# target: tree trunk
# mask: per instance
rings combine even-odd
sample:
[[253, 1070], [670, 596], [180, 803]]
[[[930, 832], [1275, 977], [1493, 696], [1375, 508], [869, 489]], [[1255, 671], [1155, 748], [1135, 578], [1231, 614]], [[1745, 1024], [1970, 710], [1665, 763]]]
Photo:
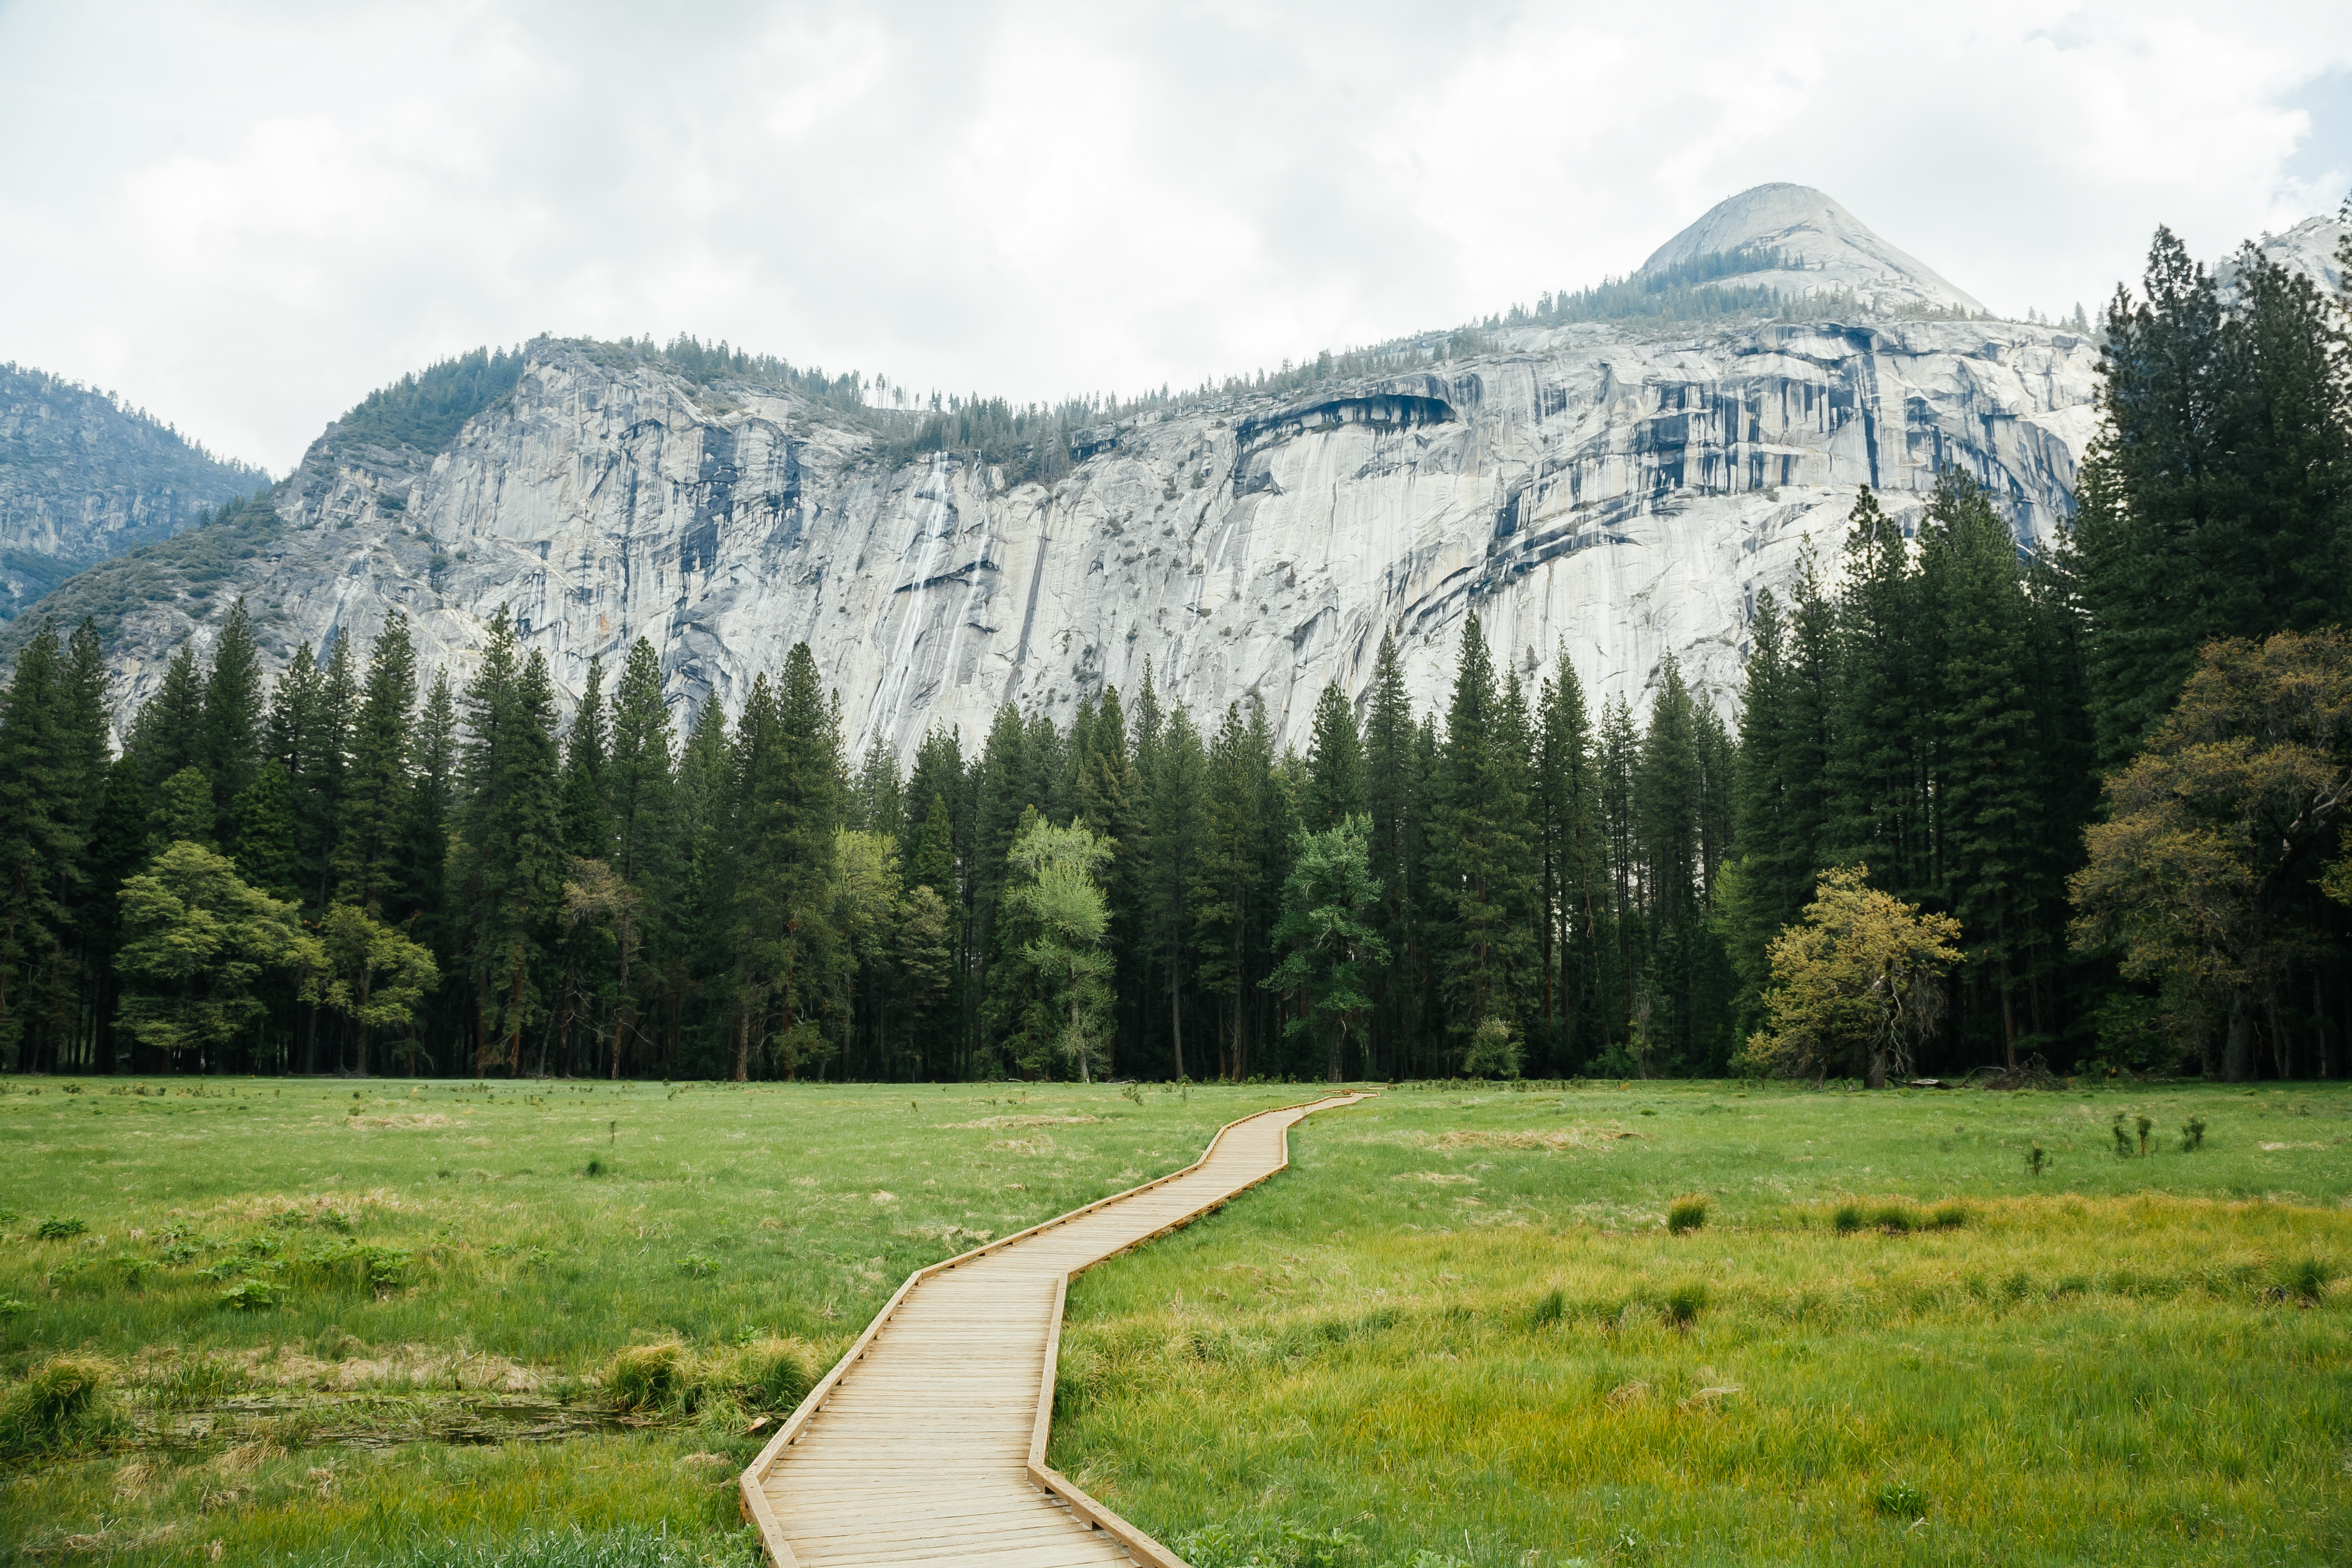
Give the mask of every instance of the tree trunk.
[[2244, 987], [2231, 990], [2222, 1065], [2223, 1081], [2237, 1083], [2251, 1081], [2252, 1070], [2253, 1004]]
[[1873, 1046], [1868, 1058], [1865, 1080], [1866, 1088], [1874, 1090], [1885, 1089], [1887, 1082], [1888, 1054], [1883, 1046]]
[[2013, 1071], [2017, 1068], [2015, 1001], [2011, 984], [2008, 960], [2004, 955], [2000, 978], [2006, 1063], [2009, 1069]]
[[2324, 977], [2315, 970], [2313, 976], [2313, 1016], [2319, 1075], [2329, 1079], [2340, 1076], [2339, 1068], [2327, 1022]]
[[634, 1020], [633, 996], [629, 987], [629, 969], [633, 934], [625, 922], [621, 945], [618, 978], [619, 996], [613, 1037], [609, 1079], [616, 1082], [620, 1075], [624, 1037]]
[[520, 1043], [523, 1026], [520, 1000], [524, 991], [526, 973], [524, 966], [519, 958], [515, 967], [510, 1003], [514, 1016], [512, 1029], [509, 1041], [507, 1068], [510, 1079], [520, 1077]]
[[1186, 1078], [1181, 1038], [1181, 957], [1171, 952], [1169, 984], [1171, 1010], [1171, 1033], [1175, 1075], [1180, 1082]]
[[750, 1018], [748, 1007], [739, 1005], [739, 1012], [735, 1059], [733, 1068], [733, 1081], [740, 1083], [748, 1080], [748, 1041]]

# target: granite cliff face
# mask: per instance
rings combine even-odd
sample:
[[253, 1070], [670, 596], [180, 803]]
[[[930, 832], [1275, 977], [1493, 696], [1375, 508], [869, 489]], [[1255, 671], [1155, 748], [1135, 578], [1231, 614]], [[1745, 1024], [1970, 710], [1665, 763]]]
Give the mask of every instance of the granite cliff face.
[[[367, 641], [395, 607], [411, 618], [424, 666], [468, 675], [488, 618], [504, 604], [568, 689], [643, 635], [659, 651], [675, 701], [740, 704], [751, 680], [806, 638], [840, 695], [854, 747], [876, 731], [905, 749], [930, 724], [958, 725], [971, 745], [1003, 701], [1060, 717], [1108, 681], [1131, 695], [1149, 659], [1161, 694], [1205, 718], [1255, 691], [1286, 742], [1303, 745], [1314, 698], [1328, 679], [1362, 697], [1383, 630], [1396, 632], [1418, 702], [1441, 700], [1464, 617], [1477, 613], [1498, 653], [1526, 670], [1566, 647], [1595, 701], [1622, 693], [1640, 706], [1669, 653], [1729, 711], [1756, 592], [1790, 582], [1807, 542], [1832, 560], [1860, 485], [1913, 521], [1939, 468], [1955, 464], [1990, 487], [2023, 539], [2042, 537], [2069, 513], [2075, 465], [2093, 427], [2094, 345], [2046, 325], [1880, 318], [1661, 333], [1591, 324], [1500, 331], [1478, 352], [1287, 399], [1231, 397], [1077, 433], [1070, 471], [1050, 483], [1009, 483], [1004, 470], [944, 454], [885, 465], [872, 425], [776, 387], [688, 381], [593, 345], [537, 341], [512, 394], [474, 417], [441, 453], [350, 446], [329, 430], [206, 596], [173, 590], [123, 596], [113, 632], [123, 716], [149, 695], [183, 636], [208, 642], [234, 595], [246, 595], [275, 658], [341, 637]], [[1711, 213], [1700, 251], [1833, 241], [1817, 278], [1884, 258], [1883, 288], [1966, 300], [1814, 192], [1767, 186], [1736, 223]]]
[[37, 370], [0, 364], [0, 618], [6, 617], [85, 566], [164, 538], [194, 522], [203, 509], [268, 487], [269, 478], [259, 469], [219, 460], [151, 417], [124, 407], [111, 396]]
[[[1594, 694], [1642, 696], [1669, 652], [1724, 702], [1735, 692], [1754, 592], [1790, 580], [1805, 540], [1833, 555], [1859, 485], [1874, 484], [1898, 515], [1914, 516], [1940, 464], [1958, 464], [1995, 489], [2023, 536], [2041, 536], [2066, 514], [2076, 456], [2090, 429], [2092, 346], [2042, 327], [1930, 321], [1865, 327], [1775, 324], [1695, 340], [1638, 342], [1602, 327], [1515, 333], [1495, 353], [1286, 405], [1232, 403], [1108, 431], [1059, 483], [1007, 486], [1000, 471], [939, 456], [887, 472], [870, 458], [872, 437], [797, 398], [742, 387], [711, 395], [646, 368], [617, 372], [557, 342], [537, 343], [509, 404], [476, 419], [446, 454], [314, 455], [278, 497], [282, 529], [237, 576], [277, 654], [340, 636], [371, 638], [391, 608], [407, 612], [425, 662], [467, 673], [488, 617], [503, 604], [573, 690], [595, 655], [612, 668], [632, 638], [651, 637], [679, 700], [740, 702], [752, 678], [805, 638], [840, 692], [856, 744], [876, 728], [902, 747], [939, 722], [976, 739], [1003, 700], [1057, 714], [1108, 680], [1131, 693], [1149, 658], [1161, 692], [1205, 713], [1255, 690], [1295, 742], [1326, 679], [1361, 694], [1383, 629], [1395, 629], [1419, 700], [1439, 698], [1464, 616], [1477, 612], [1496, 646], [1526, 667], [1565, 645]], [[180, 635], [215, 626], [227, 594], [134, 609], [117, 637], [125, 712], [150, 693]]]

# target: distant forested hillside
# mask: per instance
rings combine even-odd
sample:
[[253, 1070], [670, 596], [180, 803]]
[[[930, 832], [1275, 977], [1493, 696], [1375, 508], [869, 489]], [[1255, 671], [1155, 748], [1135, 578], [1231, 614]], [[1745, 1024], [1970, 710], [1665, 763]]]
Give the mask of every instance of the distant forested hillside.
[[267, 487], [270, 477], [259, 468], [217, 456], [151, 415], [125, 405], [118, 396], [43, 371], [13, 363], [0, 364], [0, 619], [8, 619], [82, 568], [176, 533], [194, 523], [206, 509]]

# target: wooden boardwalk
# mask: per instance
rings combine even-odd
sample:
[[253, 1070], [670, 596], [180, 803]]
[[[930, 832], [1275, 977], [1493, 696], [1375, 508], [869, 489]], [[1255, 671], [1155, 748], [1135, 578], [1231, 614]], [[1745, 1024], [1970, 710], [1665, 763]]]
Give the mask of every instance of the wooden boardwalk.
[[823, 1564], [982, 1564], [991, 1568], [1076, 1568], [1079, 1564], [1139, 1563], [1181, 1568], [1180, 1560], [1045, 1465], [1064, 1296], [1071, 1274], [1187, 1222], [1286, 1166], [1288, 1128], [1309, 1112], [1363, 1098], [1347, 1094], [1229, 1123], [1193, 1166], [913, 1274], [740, 1478], [742, 1502], [778, 1568], [816, 1568]]

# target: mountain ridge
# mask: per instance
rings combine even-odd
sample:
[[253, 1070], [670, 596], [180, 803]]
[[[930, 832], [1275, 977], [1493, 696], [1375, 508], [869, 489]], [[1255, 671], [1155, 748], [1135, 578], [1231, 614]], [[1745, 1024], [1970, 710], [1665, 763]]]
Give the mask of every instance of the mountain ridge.
[[273, 666], [408, 615], [423, 664], [466, 679], [490, 616], [504, 605], [568, 694], [641, 634], [655, 643], [674, 704], [738, 703], [793, 641], [808, 639], [843, 700], [854, 751], [877, 733], [904, 752], [934, 722], [977, 741], [1000, 702], [1057, 714], [1109, 683], [1131, 693], [1148, 659], [1163, 699], [1206, 715], [1254, 695], [1294, 744], [1326, 679], [1361, 700], [1381, 635], [1396, 634], [1417, 703], [1438, 698], [1462, 617], [1479, 613], [1496, 648], [1528, 669], [1566, 647], [1592, 696], [1643, 703], [1670, 654], [1720, 709], [1733, 706], [1755, 595], [1789, 586], [1809, 552], [1832, 563], [1858, 486], [1872, 484], [1898, 520], [1915, 520], [1937, 469], [1956, 464], [1987, 485], [2023, 542], [2042, 539], [2071, 512], [2074, 469], [2094, 429], [2096, 346], [2078, 331], [1989, 319], [1894, 290], [1936, 276], [1885, 247], [1915, 271], [1879, 279], [1892, 311], [1848, 315], [1859, 273], [1822, 295], [1839, 315], [1730, 323], [1511, 321], [1325, 359], [1286, 376], [1045, 420], [1020, 462], [960, 447], [907, 447], [922, 416], [863, 407], [861, 384], [735, 355], [541, 337], [518, 349], [512, 381], [434, 451], [325, 431], [293, 473], [215, 541], [191, 535], [84, 574], [53, 600], [60, 616], [103, 611], [126, 721], [184, 637], [207, 648], [229, 602], [247, 596]]

